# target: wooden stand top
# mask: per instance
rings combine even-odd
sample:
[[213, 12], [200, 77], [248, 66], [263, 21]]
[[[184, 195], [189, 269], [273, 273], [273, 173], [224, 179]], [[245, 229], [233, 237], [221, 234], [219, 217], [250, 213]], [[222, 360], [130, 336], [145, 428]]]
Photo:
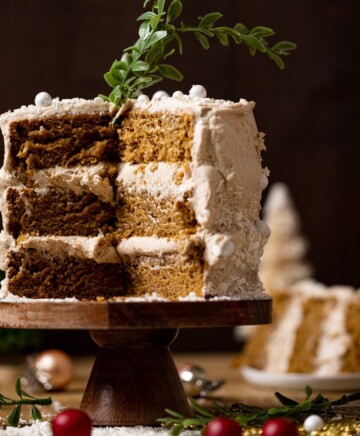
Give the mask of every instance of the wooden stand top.
[[167, 302], [162, 302], [90, 301], [62, 301], [64, 302], [38, 300], [21, 302], [0, 302], [0, 327], [7, 328], [46, 329], [96, 329], [103, 330], [114, 329], [189, 328], [222, 327], [228, 326], [266, 324], [271, 322], [272, 299], [270, 297], [260, 300], [222, 300]]

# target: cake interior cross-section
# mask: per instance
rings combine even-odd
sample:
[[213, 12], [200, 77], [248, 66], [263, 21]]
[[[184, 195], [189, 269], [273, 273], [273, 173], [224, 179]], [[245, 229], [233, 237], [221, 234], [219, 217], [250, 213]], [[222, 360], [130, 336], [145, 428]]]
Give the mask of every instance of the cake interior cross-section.
[[241, 299], [267, 299], [258, 276], [259, 260], [269, 233], [268, 226], [259, 219], [261, 194], [267, 183], [267, 169], [262, 167], [263, 134], [258, 132], [253, 114], [254, 103], [243, 100], [239, 102], [184, 96], [149, 100], [143, 95], [138, 99], [128, 101], [117, 123], [113, 122], [115, 113], [112, 105], [99, 99], [53, 99], [45, 104], [25, 106], [1, 116], [0, 121], [5, 147], [4, 163], [0, 174], [1, 206], [3, 229], [0, 239], [0, 268], [6, 271], [6, 278], [2, 283], [1, 297], [54, 298], [76, 298], [82, 300], [147, 297], [171, 299], [223, 297]]

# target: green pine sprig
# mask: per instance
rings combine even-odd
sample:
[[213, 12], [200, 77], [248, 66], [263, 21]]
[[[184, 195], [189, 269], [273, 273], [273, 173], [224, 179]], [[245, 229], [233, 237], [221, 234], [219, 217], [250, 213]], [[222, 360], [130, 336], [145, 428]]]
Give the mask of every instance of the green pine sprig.
[[332, 414], [333, 408], [360, 399], [360, 392], [342, 396], [339, 400], [331, 401], [321, 394], [317, 394], [312, 400], [312, 387], [306, 386], [305, 390], [306, 396], [303, 402], [298, 402], [285, 396], [278, 392], [274, 394], [283, 406], [269, 408], [265, 408], [240, 404], [235, 404], [228, 409], [214, 402], [214, 411], [210, 411], [204, 408], [191, 398], [189, 400], [194, 410], [194, 415], [191, 419], [175, 411], [168, 409], [164, 410], [169, 416], [157, 420], [167, 427], [171, 427], [171, 436], [177, 436], [183, 431], [190, 429], [203, 429], [209, 422], [218, 417], [226, 417], [234, 419], [240, 425], [244, 427], [261, 427], [268, 419], [279, 418], [303, 419], [303, 417], [311, 414], [326, 415]]
[[15, 391], [19, 398], [16, 400], [12, 399], [0, 394], [0, 409], [4, 406], [14, 407], [8, 416], [7, 420], [9, 425], [14, 427], [18, 425], [20, 418], [21, 414], [22, 406], [25, 405], [31, 406], [31, 416], [33, 420], [42, 420], [42, 416], [40, 410], [35, 406], [40, 405], [50, 405], [52, 401], [51, 397], [44, 398], [40, 399], [32, 396], [24, 391], [21, 386], [21, 380], [18, 376], [15, 383]]
[[283, 57], [288, 55], [297, 47], [295, 43], [287, 41], [276, 42], [272, 47], [267, 39], [276, 33], [268, 27], [259, 26], [249, 29], [242, 23], [238, 23], [233, 27], [222, 26], [217, 23], [222, 17], [222, 13], [214, 12], [198, 18], [198, 23], [192, 27], [179, 20], [183, 7], [181, 0], [172, 0], [167, 8], [166, 0], [145, 0], [144, 8], [152, 1], [152, 7], [137, 18], [141, 23], [139, 29], [139, 37], [135, 44], [125, 49], [120, 60], [115, 60], [110, 69], [104, 76], [107, 83], [113, 89], [109, 96], [99, 95], [106, 101], [112, 102], [118, 109], [127, 99], [135, 97], [143, 90], [163, 80], [164, 78], [179, 81], [183, 79], [182, 73], [174, 66], [166, 62], [169, 57], [176, 53], [183, 54], [183, 45], [182, 36], [188, 33], [193, 34], [205, 50], [210, 48], [210, 40], [216, 39], [224, 46], [228, 46], [232, 42], [239, 44], [244, 43], [248, 47], [250, 54], [254, 56], [258, 52], [263, 53], [276, 63], [282, 70], [285, 66]]

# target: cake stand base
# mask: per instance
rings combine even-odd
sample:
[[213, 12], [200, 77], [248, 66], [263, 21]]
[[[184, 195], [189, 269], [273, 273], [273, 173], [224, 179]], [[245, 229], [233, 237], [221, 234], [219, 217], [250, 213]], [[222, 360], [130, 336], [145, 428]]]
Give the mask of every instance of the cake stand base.
[[177, 302], [108, 302], [66, 301], [60, 302], [48, 300], [40, 301], [0, 302], [0, 327], [11, 328], [52, 329], [88, 329], [93, 339], [100, 346], [80, 407], [88, 413], [96, 426], [112, 426], [157, 425], [157, 419], [165, 415], [165, 408], [176, 410], [186, 416], [191, 416], [191, 411], [176, 368], [168, 347], [176, 337], [179, 328], [197, 328], [244, 325], [265, 324], [271, 322], [272, 299], [266, 298], [259, 300], [232, 300]]
[[165, 415], [165, 408], [176, 410], [186, 416], [191, 416], [191, 411], [176, 368], [168, 347], [177, 335], [178, 329], [154, 329], [150, 330], [125, 330], [89, 331], [93, 339], [100, 347], [80, 407], [88, 413], [95, 426], [144, 425], [156, 425], [156, 419]]

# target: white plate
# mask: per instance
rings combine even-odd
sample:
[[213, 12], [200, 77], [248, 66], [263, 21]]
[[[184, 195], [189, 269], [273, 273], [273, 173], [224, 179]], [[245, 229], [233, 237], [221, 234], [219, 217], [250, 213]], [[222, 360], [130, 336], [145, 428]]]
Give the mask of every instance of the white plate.
[[360, 373], [356, 373], [342, 374], [334, 376], [322, 376], [311, 374], [300, 374], [296, 373], [278, 374], [270, 373], [247, 366], [241, 366], [240, 371], [243, 378], [249, 383], [265, 387], [299, 389], [304, 389], [307, 384], [314, 389], [347, 391], [360, 389]]

